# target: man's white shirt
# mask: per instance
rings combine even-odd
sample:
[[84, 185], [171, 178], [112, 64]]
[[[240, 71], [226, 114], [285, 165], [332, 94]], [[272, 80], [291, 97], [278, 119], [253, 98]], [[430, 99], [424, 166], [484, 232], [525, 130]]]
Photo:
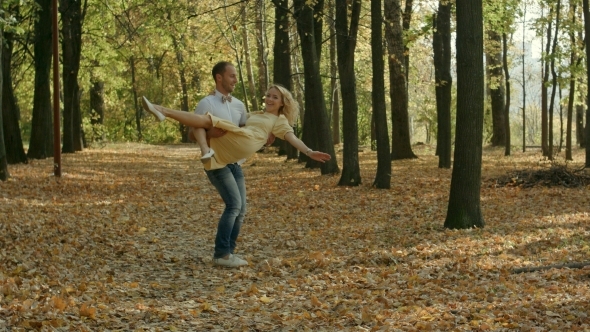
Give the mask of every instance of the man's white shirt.
[[245, 106], [242, 101], [234, 97], [233, 96], [231, 102], [227, 101], [223, 103], [222, 96], [223, 96], [219, 91], [215, 90], [215, 95], [211, 95], [207, 96], [200, 101], [195, 109], [195, 113], [203, 115], [208, 112], [215, 116], [232, 122], [238, 126], [245, 124], [247, 117]]
[[[238, 99], [232, 96], [231, 102], [222, 100], [223, 95], [216, 89], [214, 95], [209, 95], [204, 98], [198, 103], [194, 113], [204, 115], [208, 112], [214, 116], [233, 122], [236, 126], [245, 125], [247, 119], [247, 115], [244, 103]], [[244, 158], [237, 163], [241, 165], [245, 160]]]

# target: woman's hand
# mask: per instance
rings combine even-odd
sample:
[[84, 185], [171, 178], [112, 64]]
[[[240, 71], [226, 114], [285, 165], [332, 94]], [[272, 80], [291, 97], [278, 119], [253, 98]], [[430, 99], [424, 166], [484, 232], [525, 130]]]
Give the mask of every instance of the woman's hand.
[[331, 157], [329, 154], [323, 152], [317, 151], [312, 151], [308, 153], [307, 156], [314, 160], [324, 163], [327, 161], [328, 161], [332, 158]]

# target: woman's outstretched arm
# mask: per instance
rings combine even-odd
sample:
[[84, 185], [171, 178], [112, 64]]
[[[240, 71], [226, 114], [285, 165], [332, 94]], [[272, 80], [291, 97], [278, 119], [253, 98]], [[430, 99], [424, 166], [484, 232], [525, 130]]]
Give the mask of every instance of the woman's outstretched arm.
[[301, 140], [297, 138], [293, 132], [290, 132], [285, 135], [284, 139], [301, 152], [305, 154], [312, 159], [318, 161], [322, 163], [331, 159], [330, 155], [326, 153], [318, 151], [314, 151], [306, 146]]

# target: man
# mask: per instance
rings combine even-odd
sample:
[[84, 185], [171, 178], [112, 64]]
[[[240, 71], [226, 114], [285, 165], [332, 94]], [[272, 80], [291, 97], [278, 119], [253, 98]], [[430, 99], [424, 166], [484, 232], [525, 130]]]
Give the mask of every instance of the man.
[[[213, 260], [214, 265], [233, 267], [248, 265], [247, 261], [233, 254], [246, 211], [246, 190], [245, 181], [240, 162], [228, 165], [220, 169], [209, 170], [205, 161], [205, 171], [211, 183], [217, 190], [224, 202], [225, 208], [218, 223]], [[237, 73], [235, 68], [230, 62], [219, 62], [213, 68], [212, 73], [216, 87], [215, 93], [204, 98], [198, 103], [195, 113], [200, 114], [210, 113], [215, 116], [228, 120], [239, 126], [244, 125], [246, 120], [246, 111], [244, 103], [231, 95], [238, 81]], [[222, 130], [217, 128], [213, 128], [206, 133], [208, 138], [220, 137], [226, 133]], [[191, 128], [188, 136], [194, 139], [195, 128]]]

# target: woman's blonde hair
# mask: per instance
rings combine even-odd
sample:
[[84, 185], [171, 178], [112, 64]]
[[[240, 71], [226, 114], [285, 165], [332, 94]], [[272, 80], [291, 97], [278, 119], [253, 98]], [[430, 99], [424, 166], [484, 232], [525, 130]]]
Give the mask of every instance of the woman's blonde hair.
[[277, 89], [280, 93], [282, 97], [283, 106], [279, 109], [279, 113], [284, 115], [287, 119], [290, 125], [293, 126], [295, 123], [299, 114], [299, 104], [294, 98], [290, 91], [281, 85], [276, 83], [269, 86], [268, 91], [273, 88]]

